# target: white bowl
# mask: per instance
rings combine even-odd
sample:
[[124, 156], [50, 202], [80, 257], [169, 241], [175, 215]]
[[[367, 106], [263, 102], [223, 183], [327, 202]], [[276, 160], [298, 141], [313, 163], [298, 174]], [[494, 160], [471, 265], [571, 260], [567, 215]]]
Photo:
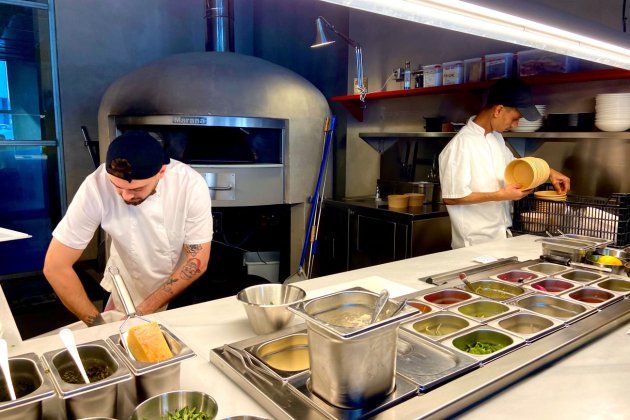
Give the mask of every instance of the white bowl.
[[603, 131], [612, 132], [621, 132], [630, 129], [630, 121], [615, 122], [596, 120], [595, 124], [597, 128]]

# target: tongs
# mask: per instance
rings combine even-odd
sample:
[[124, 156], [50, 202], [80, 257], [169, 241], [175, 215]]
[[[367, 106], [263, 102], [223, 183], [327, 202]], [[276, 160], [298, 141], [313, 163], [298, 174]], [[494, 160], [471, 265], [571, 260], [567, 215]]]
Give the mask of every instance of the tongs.
[[119, 326], [119, 333], [121, 344], [125, 349], [130, 357], [134, 358], [126, 344], [126, 339], [124, 335], [126, 331], [124, 332], [125, 325], [129, 322], [130, 319], [135, 318], [139, 319], [148, 323], [151, 323], [151, 321], [137, 314], [136, 308], [124, 281], [120, 275], [118, 268], [111, 266], [108, 270], [113, 281], [115, 288], [123, 306], [123, 308], [127, 316], [123, 323]]

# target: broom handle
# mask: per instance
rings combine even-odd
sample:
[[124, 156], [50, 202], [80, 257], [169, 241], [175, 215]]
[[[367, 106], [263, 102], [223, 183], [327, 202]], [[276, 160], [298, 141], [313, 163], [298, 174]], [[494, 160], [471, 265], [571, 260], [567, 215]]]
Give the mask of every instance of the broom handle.
[[[330, 120], [330, 127], [327, 131], [328, 125], [328, 117], [325, 121], [325, 133], [324, 148], [317, 181], [313, 196], [311, 200], [312, 204], [309, 220], [305, 234], [305, 235], [309, 235], [312, 230], [315, 212], [323, 175], [326, 165], [326, 160], [328, 153], [330, 144], [336, 121], [336, 117], [332, 116]], [[308, 246], [309, 245], [308, 236], [306, 236], [303, 247], [298, 271], [303, 270], [305, 260]]]

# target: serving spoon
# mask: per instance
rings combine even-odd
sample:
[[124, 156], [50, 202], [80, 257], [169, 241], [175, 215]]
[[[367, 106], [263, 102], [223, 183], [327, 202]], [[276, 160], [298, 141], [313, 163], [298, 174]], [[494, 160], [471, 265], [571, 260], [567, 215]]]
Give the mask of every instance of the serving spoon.
[[11, 400], [16, 400], [16, 396], [12, 382], [9, 368], [8, 353], [8, 349], [6, 340], [0, 338], [0, 367], [3, 372]]
[[372, 316], [370, 323], [371, 324], [375, 322], [382, 311], [389, 298], [389, 293], [387, 289], [383, 289], [380, 293], [378, 297], [373, 311]]
[[80, 357], [76, 345], [73, 334], [71, 330], [67, 328], [63, 328], [59, 333], [61, 339], [74, 361], [77, 366], [80, 373], [85, 383], [89, 384], [90, 382]]

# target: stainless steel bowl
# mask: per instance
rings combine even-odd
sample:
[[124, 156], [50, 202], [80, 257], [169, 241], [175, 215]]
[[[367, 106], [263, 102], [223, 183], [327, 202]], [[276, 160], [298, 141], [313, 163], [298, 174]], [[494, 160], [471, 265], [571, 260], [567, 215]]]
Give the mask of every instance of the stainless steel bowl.
[[302, 289], [296, 286], [279, 284], [260, 284], [241, 290], [237, 295], [237, 299], [243, 303], [247, 315], [253, 330], [257, 334], [268, 334], [284, 328], [294, 318], [294, 313], [289, 311], [287, 307], [292, 304], [302, 301], [306, 296], [306, 292]]
[[196, 408], [196, 410], [205, 414], [211, 419], [215, 419], [218, 411], [218, 406], [215, 400], [209, 395], [198, 391], [178, 390], [157, 395], [145, 401], [136, 407], [129, 420], [157, 419], [164, 418], [169, 414], [173, 414], [177, 411], [187, 407], [190, 409]]
[[[613, 274], [623, 274], [625, 270], [624, 265], [620, 265], [604, 264], [598, 261], [603, 254], [591, 254], [586, 256], [586, 262], [597, 267], [607, 268], [610, 269]], [[621, 260], [623, 264], [627, 260]]]

